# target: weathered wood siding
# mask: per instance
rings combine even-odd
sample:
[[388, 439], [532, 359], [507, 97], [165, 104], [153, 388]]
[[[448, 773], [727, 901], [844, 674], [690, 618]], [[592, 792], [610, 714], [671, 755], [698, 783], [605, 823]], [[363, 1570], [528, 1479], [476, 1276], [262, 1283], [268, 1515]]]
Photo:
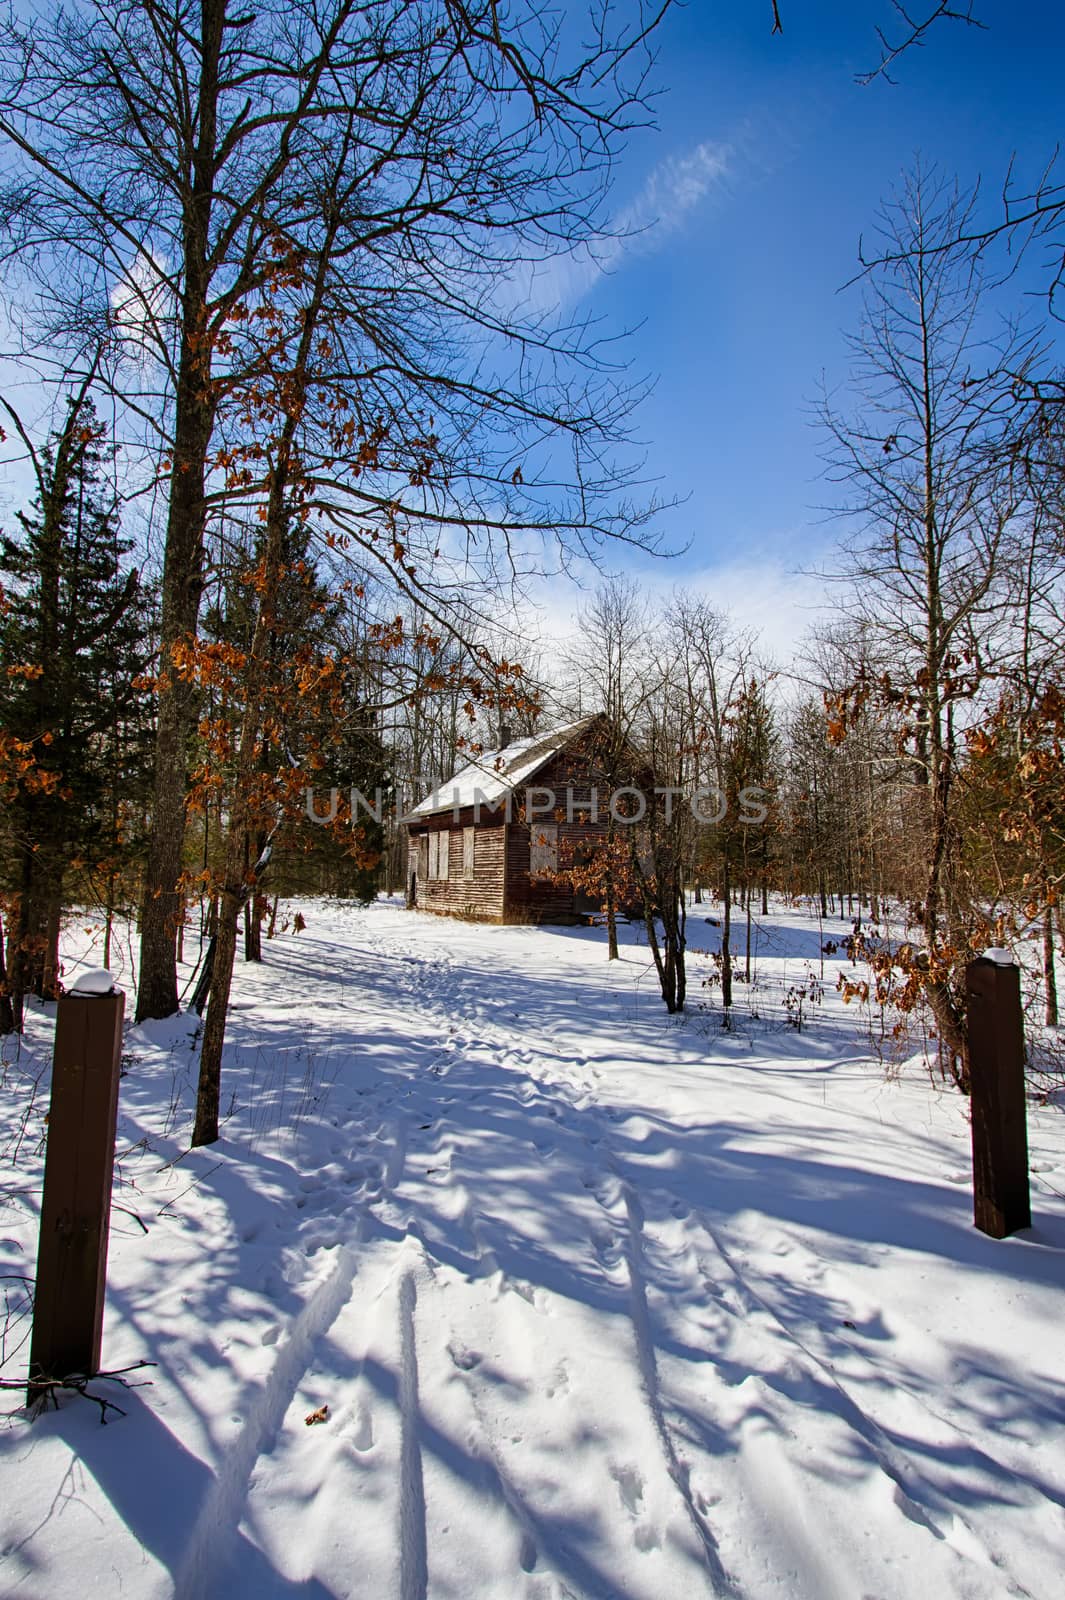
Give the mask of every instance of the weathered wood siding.
[[[455, 915], [466, 915], [499, 922], [503, 918], [504, 824], [483, 822], [474, 828], [471, 813], [461, 813], [457, 826], [451, 813], [426, 819], [420, 827], [411, 828], [408, 873], [408, 899], [411, 876], [416, 880], [413, 902], [419, 909]], [[446, 878], [428, 876], [429, 856], [428, 839], [431, 832], [448, 834]], [[473, 829], [472, 862], [464, 835], [467, 828]]]
[[[506, 920], [566, 923], [598, 910], [598, 904], [580, 891], [575, 894], [569, 883], [546, 874], [532, 875], [529, 869], [533, 836], [543, 833], [547, 819], [532, 823], [513, 823], [507, 826], [507, 849]], [[558, 868], [564, 870], [580, 861], [579, 852], [595, 845], [606, 833], [605, 827], [567, 823], [548, 824], [556, 830]]]

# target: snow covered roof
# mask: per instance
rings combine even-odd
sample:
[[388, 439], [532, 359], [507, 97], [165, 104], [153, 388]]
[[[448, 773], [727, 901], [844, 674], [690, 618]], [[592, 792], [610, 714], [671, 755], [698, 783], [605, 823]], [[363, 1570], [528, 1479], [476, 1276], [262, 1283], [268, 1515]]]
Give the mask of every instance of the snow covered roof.
[[511, 743], [501, 749], [484, 752], [429, 795], [408, 813], [408, 820], [471, 806], [478, 802], [494, 807], [529, 781], [561, 750], [597, 719], [593, 715], [564, 726]]

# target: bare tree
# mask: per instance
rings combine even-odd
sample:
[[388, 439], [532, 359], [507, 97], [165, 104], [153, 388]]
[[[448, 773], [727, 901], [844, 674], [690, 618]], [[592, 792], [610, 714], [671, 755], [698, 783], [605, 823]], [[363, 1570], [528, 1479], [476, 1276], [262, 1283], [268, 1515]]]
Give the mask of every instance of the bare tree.
[[[104, 0], [22, 22], [13, 11], [0, 56], [0, 131], [9, 161], [3, 208], [24, 282], [23, 309], [46, 351], [110, 335], [110, 376], [130, 418], [142, 421], [165, 495], [165, 525], [154, 808], [143, 913], [139, 1018], [176, 1010], [175, 948], [188, 740], [195, 717], [195, 690], [178, 669], [181, 652], [196, 633], [211, 515], [249, 489], [247, 448], [257, 420], [227, 402], [277, 359], [279, 289], [321, 221], [320, 184], [331, 151], [347, 140], [346, 193], [327, 291], [342, 338], [329, 396], [346, 380], [349, 417], [318, 421], [315, 490], [321, 513], [407, 591], [426, 567], [411, 551], [411, 529], [421, 531], [420, 557], [451, 559], [453, 584], [467, 555], [516, 560], [515, 541], [541, 535], [588, 554], [612, 537], [648, 538], [624, 504], [607, 456], [623, 435], [627, 400], [586, 327], [541, 316], [517, 294], [518, 264], [545, 260], [596, 234], [611, 163], [627, 128], [644, 119], [648, 39], [669, 4], [634, 3], [626, 26], [595, 4], [585, 45], [573, 23], [524, 2], [504, 18], [494, 0], [409, 5], [403, 0], [272, 0], [245, 12], [225, 0]], [[569, 441], [573, 473], [559, 491], [557, 439]]]
[[747, 812], [739, 803], [739, 791], [746, 781], [736, 757], [737, 714], [754, 675], [754, 648], [751, 636], [734, 626], [729, 617], [698, 597], [678, 592], [670, 608], [667, 638], [668, 662], [662, 669], [675, 679], [679, 719], [678, 782], [707, 790], [707, 803], [700, 809], [701, 824], [693, 827], [686, 869], [689, 873], [697, 862], [714, 873], [723, 908], [720, 956], [723, 1006], [728, 1017], [733, 1001], [732, 909], [737, 865], [742, 855]]
[[[654, 689], [647, 672], [647, 640], [651, 622], [650, 611], [634, 579], [616, 577], [602, 584], [578, 617], [578, 640], [566, 663], [568, 682], [566, 693], [573, 715], [604, 714], [604, 729], [595, 744], [596, 760], [595, 781], [609, 794], [632, 781], [633, 743], [641, 740], [645, 729], [647, 702]], [[619, 888], [632, 880], [629, 856], [621, 831], [629, 826], [619, 822], [612, 805], [606, 817], [606, 830], [595, 875], [602, 900], [608, 935], [608, 960], [619, 958], [618, 932]]]
[[919, 815], [922, 879], [918, 917], [923, 939], [916, 975], [934, 1014], [943, 1049], [960, 1083], [967, 1080], [967, 1052], [960, 968], [973, 911], [960, 870], [956, 793], [963, 729], [1007, 645], [1011, 624], [1010, 579], [1017, 552], [1018, 517], [1027, 491], [1002, 440], [1016, 373], [1027, 370], [1036, 353], [1033, 342], [1008, 331], [990, 342], [974, 253], [943, 248], [965, 231], [972, 206], [952, 187], [919, 170], [881, 214], [884, 263], [869, 282], [861, 333], [852, 341], [859, 409], [849, 418], [825, 404], [830, 474], [847, 488], [840, 605], [880, 669], [863, 668], [833, 706], [841, 729], [870, 703], [891, 709], [910, 768]]

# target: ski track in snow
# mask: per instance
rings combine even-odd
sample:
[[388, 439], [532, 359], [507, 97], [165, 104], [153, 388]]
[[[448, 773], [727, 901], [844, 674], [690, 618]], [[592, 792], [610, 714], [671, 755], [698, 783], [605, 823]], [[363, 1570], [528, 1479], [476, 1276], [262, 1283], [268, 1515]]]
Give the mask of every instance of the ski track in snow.
[[[620, 1191], [625, 1215], [623, 1252], [628, 1274], [629, 1304], [637, 1369], [665, 1466], [702, 1548], [712, 1594], [739, 1600], [744, 1591], [723, 1565], [712, 1527], [691, 1488], [689, 1465], [679, 1456], [661, 1390], [645, 1280], [644, 1217], [639, 1198], [627, 1183], [620, 1183], [602, 1132], [583, 1141], [603, 1162], [597, 1173], [581, 1180], [609, 1213], [611, 1180]], [[834, 1403], [835, 1414], [868, 1446], [877, 1466], [895, 1486], [894, 1502], [902, 1515], [990, 1565], [999, 1563], [961, 1518], [948, 1518], [945, 1531], [928, 1509], [936, 1495], [888, 1442], [874, 1421], [753, 1290], [705, 1218], [692, 1214], [692, 1220], [705, 1236], [741, 1295], [745, 1316], [758, 1309], [771, 1318], [777, 1333], [800, 1353]], [[588, 1085], [584, 1057], [574, 1057], [565, 1076], [553, 1071], [547, 1056], [532, 1049], [510, 1050], [505, 1034], [485, 1021], [477, 1004], [454, 1040], [456, 1051], [484, 1047], [500, 1049], [502, 1063], [524, 1074], [529, 1080], [522, 1097], [527, 1104], [545, 1101], [545, 1090], [568, 1103], [569, 1110], [580, 1118], [594, 1103], [594, 1086]], [[788, 1527], [791, 1539], [814, 1572], [824, 1565], [803, 1525], [802, 1511], [794, 1512], [794, 1485], [776, 1453], [763, 1445], [755, 1446], [754, 1476], [773, 1486], [764, 1498], [769, 1510]], [[455, 1017], [454, 999], [447, 993], [448, 961], [429, 965], [413, 988], [420, 1004], [431, 1006], [442, 1020]], [[631, 1478], [620, 1477], [631, 1510], [636, 1497]], [[1029, 1596], [1026, 1588], [1007, 1578], [1010, 1594]], [[822, 1594], [836, 1587], [822, 1570]], [[466, 1211], [467, 1225], [476, 1238], [476, 1224]], [[410, 1600], [417, 1591], [404, 1587], [402, 1600]], [[439, 1062], [428, 1070], [445, 1076]], [[959, 1539], [958, 1522], [965, 1533]], [[907, 1485], [916, 1486], [918, 1498]]]
[[[1024, 1565], [1023, 1541], [1001, 1537], [993, 1513], [943, 1489], [951, 1459], [1037, 1519], [1040, 1554], [1057, 1538], [1065, 1560], [1065, 1494], [1034, 1470], [1026, 1483], [1015, 1461], [945, 1395], [934, 1405], [900, 1360], [878, 1387], [860, 1362], [860, 1330], [885, 1327], [885, 1310], [840, 1265], [825, 1266], [802, 1233], [776, 1217], [757, 1229], [714, 1204], [694, 1203], [669, 1156], [669, 1119], [625, 1103], [608, 1072], [626, 1027], [586, 1042], [573, 1015], [519, 1012], [490, 983], [492, 929], [479, 966], [462, 962], [447, 924], [412, 918], [410, 949], [400, 947], [404, 924], [366, 914], [355, 925], [359, 948], [386, 970], [398, 1038], [405, 1018], [418, 1020], [411, 1070], [340, 1094], [328, 1162], [300, 1178], [290, 1218], [245, 1222], [240, 1244], [262, 1261], [261, 1284], [284, 1282], [293, 1305], [260, 1335], [268, 1366], [248, 1376], [235, 1403], [241, 1426], [219, 1451], [166, 1586], [138, 1591], [183, 1600], [268, 1600], [287, 1593], [379, 1600], [902, 1600], [921, 1593], [963, 1600], [1051, 1600]], [[286, 1004], [313, 1017], [320, 993], [315, 971], [291, 956]], [[804, 1296], [850, 1310], [851, 1340], [800, 1320]], [[238, 1556], [246, 1539], [263, 1548], [278, 1586], [245, 1588]], [[522, 1212], [517, 1160], [548, 1184], [540, 1215]], [[326, 1397], [331, 1420], [305, 1429], [302, 1415]], [[920, 1340], [892, 1312], [896, 1339]]]
[[291, 1324], [272, 1371], [248, 1411], [240, 1435], [229, 1446], [215, 1481], [191, 1530], [185, 1560], [175, 1579], [174, 1600], [197, 1600], [215, 1590], [228, 1561], [256, 1461], [273, 1445], [296, 1390], [310, 1363], [314, 1342], [326, 1333], [350, 1298], [356, 1271], [356, 1259], [348, 1247], [341, 1247], [333, 1270], [314, 1292]]
[[[689, 1464], [679, 1456], [661, 1391], [655, 1342], [648, 1305], [644, 1240], [644, 1217], [638, 1196], [627, 1183], [620, 1182], [603, 1133], [583, 1140], [603, 1161], [596, 1177], [581, 1180], [607, 1212], [612, 1179], [624, 1205], [624, 1258], [628, 1274], [629, 1304], [637, 1368], [663, 1461], [703, 1551], [711, 1594], [740, 1600], [743, 1590], [725, 1569], [711, 1525], [692, 1490]], [[894, 1485], [893, 1501], [901, 1515], [991, 1567], [1003, 1565], [955, 1510], [935, 1516], [936, 1494], [910, 1462], [901, 1457], [869, 1415], [753, 1289], [705, 1217], [691, 1213], [691, 1222], [702, 1231], [741, 1297], [745, 1319], [758, 1310], [771, 1320], [777, 1333], [801, 1355], [840, 1420], [866, 1444], [878, 1467]], [[585, 1115], [596, 1099], [583, 1056], [574, 1056], [566, 1073], [542, 1051], [509, 1048], [506, 1034], [483, 1019], [483, 1009], [475, 1003], [465, 1016], [452, 1044], [455, 1052], [485, 1047], [500, 1050], [502, 1063], [525, 1075], [524, 1102], [544, 1104], [550, 1095], [567, 1103], [570, 1114]], [[814, 1572], [824, 1568], [824, 1557], [815, 1550], [796, 1500], [794, 1478], [767, 1440], [766, 1429], [757, 1429], [754, 1473], [769, 1513], [787, 1528], [789, 1538]], [[455, 998], [447, 989], [452, 964], [446, 959], [426, 965], [412, 989], [413, 998], [455, 1027]], [[628, 1509], [634, 1509], [641, 1493], [632, 1486], [640, 1479], [616, 1472]], [[417, 1587], [402, 1582], [401, 1600], [424, 1596], [424, 1567], [417, 1566]], [[421, 1513], [411, 1519], [415, 1537], [424, 1536], [424, 1499], [417, 1500]], [[428, 1068], [438, 1076], [447, 1076], [450, 1051]], [[1005, 1573], [1008, 1593], [1027, 1598], [1029, 1591]], [[821, 1593], [827, 1595], [836, 1588], [827, 1570], [820, 1571]], [[494, 1272], [496, 1260], [478, 1244], [477, 1254]], [[467, 1205], [464, 1220], [476, 1240], [477, 1225]], [[413, 1315], [413, 1278], [408, 1277], [411, 1307]], [[412, 1323], [403, 1348], [414, 1341]], [[404, 1517], [403, 1540], [412, 1535]], [[417, 1483], [420, 1491], [420, 1460], [417, 1456]]]
[[[828, 1406], [865, 1444], [880, 1470], [894, 1484], [894, 1502], [901, 1514], [965, 1554], [1003, 1572], [1004, 1592], [1030, 1598], [1029, 1591], [1007, 1573], [1006, 1564], [990, 1542], [975, 1532], [955, 1507], [939, 1507], [937, 1492], [889, 1440], [872, 1417], [756, 1291], [704, 1215], [691, 1212], [691, 1222], [702, 1232], [742, 1297], [743, 1317], [760, 1311], [802, 1359]], [[667, 1468], [704, 1552], [713, 1593], [734, 1598], [743, 1594], [723, 1565], [711, 1526], [692, 1494], [688, 1465], [678, 1454], [662, 1396], [646, 1288], [643, 1209], [633, 1188], [620, 1181], [625, 1213], [625, 1258], [638, 1372]], [[491, 1025], [480, 1024], [480, 1043], [496, 1042], [504, 1052], [504, 1061], [527, 1073], [533, 1087], [529, 1098], [543, 1099], [545, 1086], [561, 1096], [579, 1116], [595, 1103], [595, 1092], [582, 1084], [583, 1058], [572, 1060], [572, 1073], [553, 1077], [545, 1057], [533, 1050], [513, 1051]], [[780, 1455], [760, 1448], [755, 1472], [773, 1483], [777, 1515], [787, 1522], [787, 1501], [796, 1497], [787, 1473], [780, 1470]], [[602, 1133], [584, 1141], [604, 1158], [602, 1173], [618, 1173]], [[793, 1535], [809, 1556], [812, 1546], [801, 1515], [791, 1514]], [[441, 1013], [454, 1015], [436, 984], [421, 985], [421, 999], [434, 998]], [[601, 1181], [588, 1182], [584, 1185], [595, 1190], [596, 1200], [608, 1210]], [[968, 1437], [958, 1437], [965, 1451], [974, 1448]], [[437, 979], [449, 968], [436, 966]], [[824, 1595], [833, 1583], [824, 1577]], [[469, 1043], [469, 1034], [458, 1043]]]
[[413, 1271], [407, 1271], [402, 1280], [399, 1296], [401, 1355], [399, 1398], [401, 1421], [400, 1486], [400, 1600], [425, 1600], [428, 1590], [427, 1543], [425, 1495], [419, 1434], [419, 1387], [415, 1324], [417, 1289]]
[[703, 1512], [698, 1507], [692, 1492], [688, 1465], [679, 1458], [674, 1437], [667, 1422], [659, 1380], [657, 1356], [648, 1308], [643, 1241], [643, 1215], [636, 1195], [625, 1185], [624, 1200], [626, 1219], [626, 1254], [630, 1283], [631, 1310], [638, 1364], [647, 1401], [669, 1474], [675, 1485], [705, 1553], [707, 1568], [718, 1595], [737, 1596], [737, 1591], [723, 1567], [716, 1540]]

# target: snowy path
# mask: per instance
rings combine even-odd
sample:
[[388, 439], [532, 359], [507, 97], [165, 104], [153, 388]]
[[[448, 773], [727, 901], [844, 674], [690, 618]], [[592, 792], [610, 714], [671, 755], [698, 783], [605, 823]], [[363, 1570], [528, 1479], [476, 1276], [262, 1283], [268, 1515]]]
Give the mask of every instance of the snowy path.
[[[1065, 1393], [1059, 1357], [1065, 1300], [1065, 1206], [1038, 1191], [1033, 1235], [998, 1246], [971, 1231], [962, 1108], [920, 1082], [886, 1085], [842, 1026], [798, 1037], [777, 1027], [727, 1041], [703, 1024], [671, 1025], [654, 999], [639, 949], [608, 969], [596, 937], [446, 923], [382, 908], [317, 910], [301, 938], [270, 947], [270, 968], [243, 974], [228, 1082], [237, 1101], [223, 1144], [166, 1170], [138, 1168], [135, 1206], [153, 1225], [119, 1237], [112, 1258], [108, 1360], [158, 1359], [154, 1386], [133, 1396], [128, 1418], [102, 1430], [83, 1406], [5, 1436], [0, 1471], [19, 1485], [4, 1534], [1, 1592], [38, 1599], [84, 1592], [258, 1600], [287, 1595], [385, 1600], [696, 1600], [893, 1600], [897, 1597], [1057, 1596], [1065, 1563]], [[128, 1133], [149, 1133], [188, 1073], [185, 1037], [159, 1027], [127, 1082]], [[1032, 1127], [1047, 1172], [1065, 1175], [1060, 1110]], [[328, 1422], [307, 1427], [304, 1416], [326, 1403]]]

